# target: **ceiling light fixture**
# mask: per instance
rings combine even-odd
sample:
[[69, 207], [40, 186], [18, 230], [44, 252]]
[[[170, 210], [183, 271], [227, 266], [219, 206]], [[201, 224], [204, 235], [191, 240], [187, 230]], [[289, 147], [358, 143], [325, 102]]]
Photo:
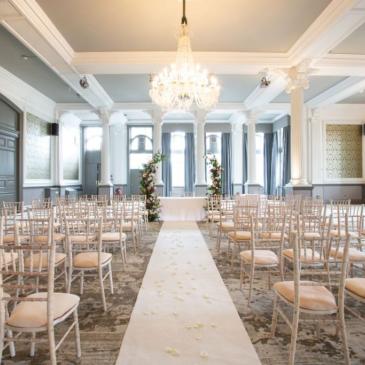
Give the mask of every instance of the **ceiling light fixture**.
[[188, 30], [188, 23], [185, 11], [186, 9], [186, 0], [183, 0], [183, 14], [181, 22], [181, 30], [178, 42], [176, 61], [168, 67], [164, 69], [158, 74], [152, 77], [150, 95], [154, 103], [160, 106], [163, 111], [179, 110], [188, 111], [194, 103], [199, 109], [210, 110], [218, 102], [220, 91], [220, 87], [217, 78], [208, 74], [207, 69], [201, 69], [199, 65], [194, 63]]

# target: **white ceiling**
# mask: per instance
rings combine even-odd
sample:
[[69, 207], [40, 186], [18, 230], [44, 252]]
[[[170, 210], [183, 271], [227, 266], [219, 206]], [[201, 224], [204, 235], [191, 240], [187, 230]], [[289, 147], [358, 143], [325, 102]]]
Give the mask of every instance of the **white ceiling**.
[[[114, 51], [172, 51], [176, 49], [176, 42], [181, 14], [181, 1], [175, 0], [84, 0], [62, 1], [62, 6], [59, 0], [36, 0], [70, 44], [75, 51], [91, 52]], [[240, 51], [263, 52], [286, 52], [320, 14], [330, 2], [330, 0], [218, 0], [213, 1], [201, 0], [192, 0], [187, 2], [187, 14], [191, 31], [193, 47], [194, 51]]]
[[[149, 74], [158, 71], [173, 59], [175, 51], [181, 13], [181, 0], [54, 0], [36, 0], [29, 2], [30, 11], [22, 13], [21, 0], [0, 0], [0, 20], [18, 36], [18, 40], [0, 25], [0, 66], [12, 73], [58, 103], [83, 103], [94, 111], [101, 107], [114, 108], [119, 105], [130, 119], [143, 120], [150, 117], [142, 111], [151, 103], [149, 95]], [[332, 92], [345, 95], [348, 99], [334, 98], [335, 102], [359, 104], [365, 104], [364, 94], [357, 94], [365, 77], [365, 2], [345, 0], [187, 0], [188, 16], [193, 49], [196, 59], [217, 75], [221, 86], [221, 93], [218, 108], [208, 115], [209, 120], [227, 120], [235, 111], [264, 107], [271, 103], [278, 103], [283, 110], [267, 112], [259, 118], [264, 122], [271, 121], [288, 109], [282, 105], [290, 102], [289, 96], [284, 92], [285, 82], [274, 82], [266, 89], [257, 88], [265, 69], [286, 71], [291, 67], [312, 62], [309, 69], [310, 88], [305, 91], [305, 102], [315, 99], [323, 103], [323, 95], [333, 101]], [[78, 81], [85, 73], [89, 73], [90, 88], [82, 91]], [[175, 114], [172, 118], [183, 119], [188, 116]], [[349, 97], [344, 88], [348, 88], [353, 95]], [[27, 61], [21, 57], [25, 54], [31, 56]]]

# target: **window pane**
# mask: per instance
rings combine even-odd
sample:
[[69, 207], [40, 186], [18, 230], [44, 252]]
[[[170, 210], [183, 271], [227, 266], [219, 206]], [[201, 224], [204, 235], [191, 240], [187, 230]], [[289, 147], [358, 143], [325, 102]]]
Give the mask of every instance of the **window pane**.
[[78, 126], [75, 127], [67, 126], [63, 128], [62, 148], [63, 152], [63, 176], [65, 180], [79, 180], [79, 167], [80, 145], [80, 127]]
[[143, 164], [148, 162], [152, 157], [152, 154], [150, 153], [131, 153], [130, 156], [130, 169], [141, 169], [143, 168]]
[[85, 129], [85, 147], [87, 151], [96, 151], [101, 149], [102, 137], [102, 128], [98, 127], [88, 127], [86, 128]]

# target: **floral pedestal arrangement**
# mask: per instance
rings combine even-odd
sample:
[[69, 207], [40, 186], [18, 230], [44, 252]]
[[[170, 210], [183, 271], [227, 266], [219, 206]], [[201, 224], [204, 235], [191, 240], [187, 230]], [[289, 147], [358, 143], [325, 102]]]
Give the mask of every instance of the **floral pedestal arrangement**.
[[206, 155], [206, 158], [208, 162], [210, 175], [211, 175], [211, 185], [208, 186], [208, 195], [221, 195], [222, 193], [222, 182], [221, 178], [222, 172], [222, 168], [220, 164], [215, 156], [210, 157]]

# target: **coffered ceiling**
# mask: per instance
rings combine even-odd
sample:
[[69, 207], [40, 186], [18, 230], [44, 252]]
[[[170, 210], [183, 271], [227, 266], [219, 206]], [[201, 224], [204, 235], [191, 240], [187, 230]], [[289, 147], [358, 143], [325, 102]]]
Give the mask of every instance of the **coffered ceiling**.
[[[125, 110], [127, 115], [153, 107], [149, 95], [149, 77], [174, 60], [181, 13], [181, 0], [0, 0], [0, 70], [6, 70], [65, 108], [96, 111], [101, 108]], [[309, 76], [310, 87], [305, 93], [305, 102], [311, 107], [338, 103], [365, 104], [364, 95], [360, 93], [365, 86], [365, 0], [187, 0], [187, 14], [195, 59], [218, 76], [221, 87], [220, 101], [213, 115], [227, 119], [230, 112], [258, 109], [273, 105], [276, 112], [266, 112], [264, 120], [276, 118], [283, 111], [275, 109], [290, 102], [289, 97], [284, 91], [287, 81], [285, 76], [293, 66], [302, 69]], [[260, 80], [268, 69], [271, 75], [271, 84], [266, 88], [259, 88]], [[87, 89], [80, 88], [79, 79], [85, 75], [90, 83]]]
[[[37, 0], [38, 3], [76, 52], [132, 51], [175, 51], [181, 13], [181, 1], [175, 0], [64, 0], [60, 6], [60, 0]], [[225, 51], [234, 52], [238, 51], [261, 52], [286, 52], [329, 4], [330, 0], [190, 0], [187, 4], [187, 11], [194, 51]]]

